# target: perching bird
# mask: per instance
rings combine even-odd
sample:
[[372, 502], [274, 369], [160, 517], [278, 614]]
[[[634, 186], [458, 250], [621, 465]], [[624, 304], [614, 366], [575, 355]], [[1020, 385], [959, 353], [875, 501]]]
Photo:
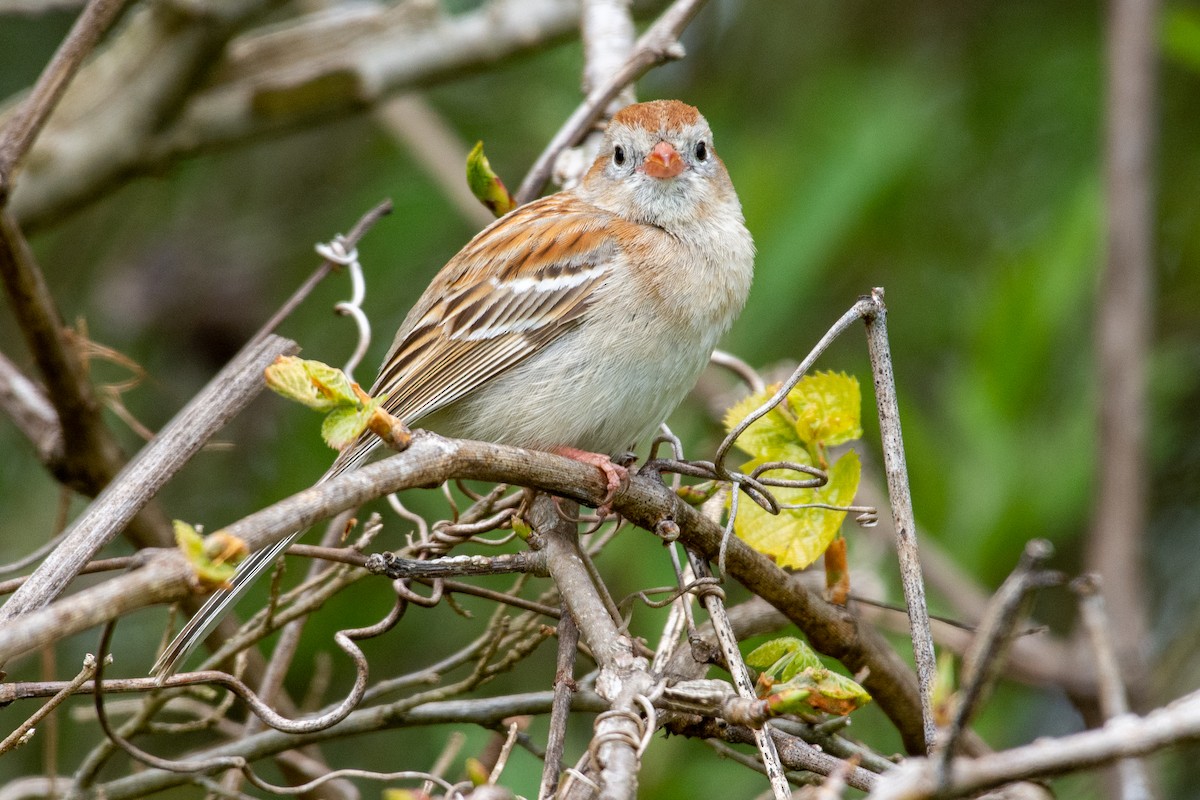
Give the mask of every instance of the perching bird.
[[[578, 186], [519, 207], [480, 232], [441, 270], [401, 324], [370, 394], [386, 396], [385, 409], [408, 424], [451, 436], [559, 452], [601, 466], [614, 490], [621, 472], [607, 458], [653, 435], [696, 382], [720, 337], [727, 331], [745, 304], [752, 280], [754, 249], [735, 190], [714, 148], [709, 125], [694, 107], [669, 99], [632, 105], [617, 113], [608, 125], [598, 157]], [[214, 593], [156, 663], [155, 674], [169, 674], [220, 618], [221, 614], [290, 543], [295, 533], [272, 547], [254, 554], [240, 565], [230, 588]], [[339, 455], [324, 480], [359, 465], [378, 441], [369, 433]]]

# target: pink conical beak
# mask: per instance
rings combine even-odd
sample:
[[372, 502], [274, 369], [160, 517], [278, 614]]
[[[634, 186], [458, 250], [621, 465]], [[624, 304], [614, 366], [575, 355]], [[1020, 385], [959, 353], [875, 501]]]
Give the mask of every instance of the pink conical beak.
[[684, 168], [684, 162], [674, 147], [666, 142], [659, 142], [645, 159], [642, 168], [643, 172], [652, 177], [662, 179], [674, 177], [680, 174]]

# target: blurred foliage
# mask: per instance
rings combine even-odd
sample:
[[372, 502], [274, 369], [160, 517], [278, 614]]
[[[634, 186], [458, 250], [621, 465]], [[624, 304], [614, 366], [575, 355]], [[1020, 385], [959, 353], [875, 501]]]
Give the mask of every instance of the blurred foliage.
[[[1103, 5], [1078, 3], [874, 3], [867, 0], [761, 3], [712, 0], [685, 38], [689, 58], [653, 73], [639, 87], [640, 97], [678, 97], [699, 106], [711, 123], [759, 247], [755, 288], [746, 312], [724, 345], [757, 366], [798, 360], [859, 294], [884, 285], [916, 513], [922, 527], [987, 587], [997, 586], [1031, 536], [1052, 538], [1061, 552], [1056, 566], [1074, 570], [1089, 521], [1095, 463], [1096, 384], [1091, 328], [1102, 249]], [[366, 308], [378, 333], [371, 358], [382, 358], [391, 331], [435, 272], [474, 233], [409, 154], [364, 115], [191, 160], [130, 184], [37, 236], [34, 246], [67, 320], [84, 319], [91, 337], [136, 359], [150, 377], [125, 398], [131, 410], [151, 428], [166, 422], [317, 263], [310, 243], [327, 240], [386, 195], [397, 207], [359, 246], [368, 281]], [[1200, 684], [1200, 553], [1196, 546], [1200, 517], [1200, 180], [1200, 11], [1177, 2], [1164, 14], [1157, 218], [1157, 319], [1152, 377], [1152, 518], [1147, 543], [1158, 700], [1176, 696]], [[330, 461], [305, 411], [264, 395], [220, 435], [227, 446], [206, 451], [161, 493], [168, 514], [215, 528], [309, 484]], [[485, 137], [496, 172], [516, 180], [579, 99], [580, 46], [568, 44], [430, 89], [428, 96], [467, 144]], [[0, 560], [9, 561], [44, 540], [57, 523], [60, 494], [11, 425], [0, 424], [0, 497], [11, 533], [0, 540]], [[444, 607], [410, 614], [388, 637], [366, 644], [374, 675], [400, 674], [451, 652], [478, 630]], [[1060, 692], [1005, 685], [985, 713], [979, 729], [996, 747], [1078, 729], [1083, 723]], [[688, 797], [673, 766], [687, 759], [691, 785], [720, 780], [726, 797], [754, 797], [763, 784], [692, 741], [655, 740], [643, 779], [644, 797]], [[72, 19], [57, 13], [38, 18], [0, 17], [0, 90], [7, 95], [32, 81]], [[314, 357], [340, 364], [354, 341], [351, 326], [330, 311], [350, 288], [334, 277], [282, 329]], [[327, 744], [329, 759], [366, 767], [392, 765], [397, 751], [414, 764], [432, 763], [448, 731], [439, 727]], [[302, 679], [333, 629], [375, 620], [388, 605], [386, 585], [332, 600], [308, 628], [297, 662]], [[618, 593], [673, 581], [655, 543], [630, 533], [598, 562]], [[162, 609], [141, 613], [118, 629], [114, 674], [141, 675], [150, 664], [167, 613]], [[722, 431], [699, 401], [690, 401], [672, 422], [696, 457], [709, 455]], [[1198, 763], [1183, 751], [1164, 757], [1164, 797], [1194, 796]], [[853, 331], [819, 365], [870, 380], [862, 336]], [[549, 686], [553, 648], [544, 648], [517, 675], [503, 676], [489, 691]], [[94, 724], [61, 715], [60, 764], [74, 764], [97, 734]], [[853, 733], [886, 750], [897, 745], [881, 714], [869, 707], [856, 714]], [[0, 781], [42, 769], [36, 741], [0, 762]], [[518, 748], [504, 781], [536, 786], [539, 764]], [[96, 643], [88, 634], [58, 649], [59, 671], [68, 673]], [[1039, 605], [1039, 614], [1060, 629], [1070, 623], [1069, 599], [1054, 594]], [[877, 478], [877, 428], [867, 398], [864, 476]], [[0, 314], [3, 352], [29, 365], [10, 314]], [[1060, 782], [1061, 797], [1102, 797], [1100, 777]], [[421, 491], [405, 499], [420, 512], [446, 514], [440, 494]], [[639, 607], [633, 629], [649, 634], [663, 617]], [[95, 363], [98, 382], [123, 380], [120, 367]], [[347, 685], [349, 666], [335, 656], [333, 693]], [[490, 733], [470, 730], [464, 754], [479, 753]], [[406, 530], [392, 519], [380, 545], [399, 542]], [[14, 679], [38, 675], [34, 659], [13, 666]], [[130, 451], [139, 439], [110, 416]], [[487, 604], [466, 598], [462, 604], [486, 618]], [[860, 531], [847, 530], [852, 559]]]

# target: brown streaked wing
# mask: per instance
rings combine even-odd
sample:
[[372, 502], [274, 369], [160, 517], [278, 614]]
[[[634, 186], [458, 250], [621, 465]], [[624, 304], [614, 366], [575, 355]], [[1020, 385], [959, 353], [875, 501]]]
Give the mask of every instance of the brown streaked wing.
[[614, 240], [605, 233], [606, 214], [569, 196], [549, 197], [514, 212], [514, 217], [484, 231], [450, 262], [416, 305], [427, 309], [412, 322], [412, 329], [397, 341], [371, 393], [387, 392], [386, 410], [409, 422], [415, 421], [458, 400], [530, 356], [574, 326], [591, 301], [594, 290], [605, 280], [617, 251]]

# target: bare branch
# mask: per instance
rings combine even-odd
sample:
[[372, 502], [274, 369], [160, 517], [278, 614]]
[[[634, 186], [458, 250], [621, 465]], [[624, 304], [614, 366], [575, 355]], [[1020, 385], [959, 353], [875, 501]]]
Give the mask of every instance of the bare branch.
[[23, 742], [27, 734], [31, 732], [40, 720], [44, 718], [92, 677], [96, 670], [97, 664], [94, 656], [89, 654], [85, 657], [83, 668], [73, 679], [64, 685], [40, 708], [0, 743], [0, 754], [4, 753]]
[[33, 445], [39, 461], [46, 464], [62, 461], [64, 448], [63, 433], [53, 406], [42, 388], [28, 378], [4, 355], [0, 353], [0, 406], [22, 433]]
[[1122, 668], [1129, 676], [1145, 670], [1143, 656], [1148, 628], [1142, 542], [1146, 532], [1148, 458], [1146, 450], [1147, 404], [1147, 374], [1153, 325], [1154, 153], [1157, 124], [1155, 101], [1157, 78], [1159, 3], [1154, 0], [1112, 0], [1108, 5], [1105, 156], [1107, 257], [1100, 284], [1095, 334], [1098, 366], [1099, 410], [1096, 494], [1086, 556], [1088, 569], [1101, 575], [1112, 601], [1110, 606]]
[[880, 777], [869, 800], [920, 800], [937, 797], [941, 800], [972, 795], [983, 790], [1020, 780], [1039, 779], [1107, 764], [1119, 759], [1147, 755], [1164, 748], [1183, 744], [1200, 739], [1200, 693], [1193, 693], [1142, 717], [1128, 715], [1111, 720], [1101, 728], [1058, 738], [1040, 740], [1032, 744], [972, 759], [960, 758], [952, 762], [948, 785], [939, 788], [936, 759], [912, 758]]
[[[248, 36], [229, 45], [226, 60], [214, 69], [213, 52], [220, 52], [237, 26], [277, 0], [234, 0], [222, 4], [216, 18], [179, 19], [182, 7], [153, 4], [135, 9], [118, 37], [82, 72], [77, 83], [88, 92], [68, 91], [37, 145], [10, 204], [15, 214], [27, 225], [39, 225], [102, 194], [132, 174], [147, 172], [182, 156], [363, 111], [394, 92], [428, 85], [543, 45], [570, 32], [579, 20], [579, 5], [572, 0], [492, 0], [474, 11], [414, 20], [404, 4], [298, 22], [293, 29]], [[194, 95], [180, 97], [181, 87], [203, 87]], [[156, 70], [142, 69], [152, 52]], [[207, 83], [199, 79], [211, 71], [215, 73]]]
[[[405, 701], [355, 711], [339, 725], [323, 731], [301, 735], [292, 735], [273, 730], [218, 745], [208, 752], [214, 757], [237, 756], [251, 761], [308, 744], [395, 728], [445, 724], [471, 724], [493, 729], [509, 717], [547, 713], [552, 705], [553, 692], [545, 691], [492, 698], [430, 702], [409, 708]], [[111, 781], [96, 788], [109, 800], [127, 800], [189, 782], [191, 776], [157, 769], [148, 769], [143, 772]], [[596, 713], [605, 709], [606, 703], [594, 693], [581, 691], [573, 697], [572, 710]]]
[[939, 743], [941, 762], [946, 769], [971, 718], [985, 701], [1000, 673], [1014, 631], [1025, 615], [1037, 589], [1063, 584], [1065, 577], [1060, 573], [1042, 571], [1041, 567], [1053, 554], [1053, 547], [1046, 540], [1034, 540], [1026, 544], [1021, 560], [992, 599], [976, 631], [970, 647], [964, 654], [960, 689], [954, 699], [949, 728], [943, 741]]
[[60, 594], [67, 585], [107, 542], [117, 535], [127, 523], [156, 493], [203, 445], [210, 437], [262, 390], [262, 370], [279, 355], [296, 352], [295, 342], [272, 336], [257, 345], [246, 348], [201, 391], [125, 468], [102, 494], [73, 525], [65, 540], [0, 609], [0, 621], [7, 621], [41, 607]]
[[92, 586], [48, 605], [8, 620], [0, 628], [0, 663], [6, 663], [13, 658], [35, 650], [134, 610], [160, 603], [177, 602], [192, 593], [193, 571], [179, 552], [146, 550], [138, 555], [144, 561], [141, 567], [121, 577]]
[[[725, 610], [723, 591], [712, 585], [693, 588], [708, 613], [719, 646], [739, 697], [748, 700], [755, 700], [754, 685], [747, 667], [741, 656], [733, 629]], [[762, 757], [764, 769], [777, 800], [785, 800], [791, 795], [772, 733], [770, 722], [764, 722], [753, 733], [753, 737]], [[708, 565], [703, 559], [688, 551], [689, 561], [696, 578], [703, 580], [711, 577]], [[714, 512], [714, 505], [718, 508], [724, 503], [709, 501], [706, 510], [711, 518], [716, 517], [715, 522], [719, 521], [719, 511]]]
[[883, 448], [884, 462], [896, 536], [903, 588], [908, 610], [920, 696], [926, 752], [936, 744], [937, 728], [933, 713], [932, 696], [936, 673], [936, 659], [925, 597], [925, 590], [916, 538], [916, 527], [907, 473], [896, 392], [886, 325], [886, 311], [881, 287], [872, 292], [871, 299], [875, 308], [866, 319], [867, 334]]
[[574, 669], [579, 639], [579, 630], [571, 615], [564, 604], [557, 629], [558, 645], [556, 672], [554, 682], [554, 699], [550, 716], [546, 753], [538, 796], [539, 800], [547, 800], [554, 797], [558, 788], [566, 737], [566, 728], [573, 695], [578, 689], [574, 679]]
[[[457, 441], [418, 431], [409, 449], [286, 499], [228, 526], [224, 531], [245, 540], [252, 550], [263, 548], [299, 529], [369, 500], [400, 489], [437, 484], [454, 477], [531, 486], [594, 505], [603, 502], [608, 487], [597, 469], [556, 455], [478, 442]], [[897, 654], [870, 628], [859, 624], [846, 610], [829, 605], [797, 577], [783, 572], [766, 557], [735, 539], [728, 544], [728, 573], [782, 611], [804, 631], [815, 648], [842, 661], [853, 674], [866, 669], [865, 687], [896, 724], [908, 747], [923, 748], [918, 695], [911, 674]], [[625, 518], [650, 531], [664, 518], [678, 523], [682, 541], [710, 559], [716, 558], [724, 533], [657, 480], [637, 475], [613, 498], [614, 508]], [[0, 661], [108, 618], [80, 594], [0, 627]], [[167, 558], [154, 576], [142, 569], [104, 584], [120, 599], [119, 613], [153, 603], [175, 601], [189, 592], [188, 571], [181, 559]], [[166, 571], [174, 576], [174, 585], [163, 585]], [[72, 612], [57, 613], [69, 602]]]
[[104, 486], [120, 466], [122, 459], [117, 446], [101, 420], [99, 403], [92, 389], [83, 360], [68, 341], [60, 313], [26, 240], [15, 219], [7, 209], [0, 207], [0, 274], [11, 306], [30, 350], [47, 385], [49, 398], [55, 407], [65, 443], [62, 452], [65, 461], [49, 464], [63, 482], [84, 493], [94, 493]]
[[[1111, 621], [1107, 612], [1099, 576], [1085, 575], [1072, 581], [1071, 588], [1079, 595], [1081, 623], [1089, 635], [1097, 668], [1100, 706], [1106, 720], [1124, 716], [1131, 711], [1113, 640]], [[1116, 763], [1116, 772], [1119, 778], [1117, 794], [1121, 800], [1150, 800], [1153, 796], [1145, 764], [1142, 759], [1122, 759]]]
[[651, 694], [654, 681], [647, 671], [647, 661], [635, 655], [631, 638], [619, 630], [592, 578], [579, 547], [575, 523], [566, 520], [557, 510], [554, 498], [543, 494], [534, 499], [529, 520], [547, 556], [547, 566], [564, 602], [578, 625], [582, 641], [587, 643], [601, 670], [597, 683], [597, 692], [610, 703], [610, 708], [596, 719], [592, 748], [600, 768], [601, 800], [636, 797], [641, 752], [647, 724], [642, 720], [637, 698]]
[[70, 31], [49, 63], [43, 71], [30, 94], [14, 117], [3, 129], [3, 136], [0, 140], [0, 207], [5, 204], [13, 182], [13, 176], [41, 129], [84, 60], [126, 4], [124, 0], [89, 0]]
[[583, 102], [560, 128], [530, 169], [515, 195], [518, 204], [527, 203], [539, 194], [550, 176], [555, 161], [562, 150], [578, 143], [587, 133], [618, 94], [653, 67], [684, 55], [678, 37], [703, 4], [705, 0], [676, 0], [638, 40], [636, 47], [621, 69], [607, 76], [604, 83], [592, 88]]

